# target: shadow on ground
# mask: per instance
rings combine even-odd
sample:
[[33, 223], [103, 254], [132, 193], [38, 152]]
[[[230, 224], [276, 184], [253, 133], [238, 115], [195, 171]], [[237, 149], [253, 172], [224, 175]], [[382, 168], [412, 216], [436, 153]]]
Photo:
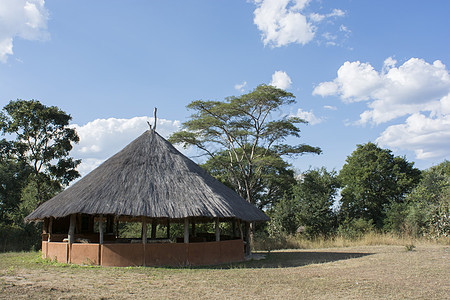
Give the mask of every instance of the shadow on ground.
[[332, 262], [342, 260], [352, 259], [372, 255], [373, 253], [342, 252], [322, 252], [285, 251], [281, 252], [258, 252], [261, 254], [265, 255], [266, 259], [257, 260], [253, 260], [227, 265], [223, 265], [204, 267], [198, 267], [200, 268], [219, 269], [242, 268], [280, 268], [304, 266], [312, 264]]

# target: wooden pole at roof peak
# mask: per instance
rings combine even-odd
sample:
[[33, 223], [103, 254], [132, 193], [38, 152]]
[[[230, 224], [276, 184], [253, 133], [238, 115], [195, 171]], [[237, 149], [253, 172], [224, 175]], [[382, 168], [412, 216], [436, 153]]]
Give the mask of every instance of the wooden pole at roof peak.
[[153, 131], [156, 131], [157, 121], [157, 109], [155, 106], [154, 111], [154, 122]]

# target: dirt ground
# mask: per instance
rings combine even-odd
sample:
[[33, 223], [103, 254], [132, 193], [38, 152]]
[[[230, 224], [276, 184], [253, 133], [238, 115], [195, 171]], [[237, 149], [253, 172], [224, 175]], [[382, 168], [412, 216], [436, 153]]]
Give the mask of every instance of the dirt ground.
[[449, 246], [419, 246], [412, 251], [407, 251], [405, 246], [366, 246], [364, 247], [336, 248], [313, 250], [291, 250], [270, 252], [266, 259], [230, 265], [196, 268], [152, 268], [148, 267], [118, 268], [83, 266], [74, 266], [51, 263], [41, 260], [38, 253], [8, 253], [0, 254], [0, 299], [144, 299], [148, 298], [167, 299], [345, 299], [450, 299], [450, 271]]

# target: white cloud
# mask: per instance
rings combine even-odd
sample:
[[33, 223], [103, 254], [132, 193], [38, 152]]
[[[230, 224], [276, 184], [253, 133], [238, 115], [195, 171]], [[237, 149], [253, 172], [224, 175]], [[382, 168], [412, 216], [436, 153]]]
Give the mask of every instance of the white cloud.
[[297, 112], [294, 116], [298, 117], [307, 121], [308, 121], [309, 124], [314, 125], [321, 123], [324, 120], [321, 118], [319, 118], [315, 116], [312, 110], [310, 111], [303, 111], [303, 110], [299, 108]]
[[450, 75], [444, 64], [438, 60], [431, 64], [417, 58], [412, 58], [396, 68], [396, 61], [391, 58], [385, 60], [382, 72], [377, 72], [369, 63], [353, 62], [345, 62], [339, 69], [337, 78], [332, 81], [320, 83], [313, 91], [313, 95], [329, 96], [334, 95], [340, 96], [341, 100], [347, 103], [363, 101], [368, 101], [368, 109], [360, 115], [360, 123], [373, 122], [377, 124], [383, 123], [399, 117], [409, 115], [421, 111], [428, 111], [436, 113], [442, 98], [450, 92]]
[[416, 113], [407, 118], [406, 122], [403, 124], [389, 126], [376, 141], [382, 146], [394, 147], [395, 148], [406, 149], [414, 151], [418, 159], [438, 159], [450, 157], [450, 114], [439, 117], [428, 117], [420, 113]]
[[310, 20], [317, 23], [322, 21], [325, 19], [333, 17], [341, 17], [345, 16], [345, 12], [339, 9], [333, 9], [331, 13], [327, 14], [311, 13], [309, 16]]
[[311, 41], [314, 37], [314, 27], [310, 24], [302, 13], [303, 8], [308, 4], [309, 0], [296, 0], [292, 1], [288, 0], [255, 0], [254, 2], [257, 7], [254, 12], [254, 22], [262, 33], [262, 36], [264, 45], [270, 45], [274, 47], [279, 47], [294, 43], [305, 44]]
[[280, 89], [283, 89], [285, 90], [291, 87], [292, 81], [290, 77], [288, 76], [286, 72], [282, 71], [276, 71], [272, 76], [272, 80], [270, 84], [271, 85]]
[[234, 87], [235, 89], [241, 92], [245, 91], [244, 90], [244, 88], [247, 84], [247, 83], [245, 80], [242, 84], [236, 84]]
[[[72, 125], [76, 130], [80, 138], [79, 144], [75, 145], [71, 153], [72, 156], [77, 159], [81, 158], [82, 162], [78, 169], [81, 175], [83, 176], [90, 172], [104, 161], [119, 151], [132, 141], [138, 137], [149, 128], [147, 121], [153, 125], [154, 119], [151, 117], [142, 116], [144, 117], [136, 117], [129, 119], [118, 119], [114, 118], [104, 119], [97, 119], [84, 125]], [[158, 119], [156, 130], [159, 134], [166, 138], [172, 133], [178, 130], [180, 126], [180, 122], [163, 119]]]
[[49, 13], [45, 6], [45, 0], [0, 0], [0, 61], [6, 63], [8, 55], [13, 55], [13, 38], [18, 37], [28, 40], [46, 40], [49, 36], [47, 30], [47, 22], [49, 17]]
[[337, 110], [337, 107], [336, 106], [332, 106], [327, 105], [323, 106], [324, 109], [333, 110]]
[[341, 17], [346, 14], [340, 9], [333, 9], [329, 14], [321, 14], [313, 12], [306, 15], [304, 11], [310, 2], [310, 0], [252, 0], [256, 7], [254, 14], [254, 22], [262, 34], [262, 38], [264, 45], [269, 45], [272, 47], [279, 47], [294, 43], [305, 45], [313, 40], [316, 34], [317, 29], [316, 25], [326, 19], [330, 18]]
[[361, 113], [357, 124], [365, 124], [369, 123], [380, 124], [406, 116], [407, 120], [403, 124], [391, 125], [378, 137], [378, 142], [382, 145], [415, 151], [417, 158], [421, 159], [448, 156], [450, 152], [450, 77], [449, 71], [441, 61], [437, 60], [432, 63], [428, 63], [422, 59], [412, 58], [398, 67], [395, 59], [390, 57], [385, 60], [381, 72], [376, 71], [369, 63], [353, 62], [346, 62], [339, 68], [337, 77], [332, 81], [320, 83], [313, 91], [314, 95], [328, 96], [332, 95], [339, 96], [343, 102], [348, 103], [363, 101], [367, 102], [368, 109]]
[[338, 77], [334, 81], [320, 83], [313, 91], [313, 95], [329, 96], [330, 95], [339, 95], [344, 102], [357, 102], [359, 101], [368, 100], [372, 91], [380, 85], [380, 77], [377, 71], [375, 71], [371, 65], [366, 63], [356, 62], [350, 62], [346, 61], [339, 69], [337, 73]]

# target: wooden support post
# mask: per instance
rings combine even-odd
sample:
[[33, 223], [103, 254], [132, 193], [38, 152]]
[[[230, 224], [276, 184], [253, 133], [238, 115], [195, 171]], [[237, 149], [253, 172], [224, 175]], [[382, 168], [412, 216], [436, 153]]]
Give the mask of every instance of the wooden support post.
[[157, 224], [157, 220], [156, 219], [152, 219], [151, 237], [151, 239], [156, 239]]
[[68, 238], [69, 244], [72, 244], [74, 242], [74, 238], [76, 222], [76, 214], [72, 214], [71, 216], [70, 214], [70, 223], [69, 227]]
[[116, 239], [119, 238], [119, 219], [117, 215], [115, 218], [115, 225], [116, 223], [115, 230], [115, 235]]
[[243, 239], [243, 232], [241, 224], [241, 221], [240, 220], [236, 221], [238, 222], [237, 226], [238, 224], [239, 234], [240, 239]]
[[195, 221], [193, 221], [191, 222], [192, 226], [191, 224], [192, 230], [191, 234], [194, 238], [196, 235], [196, 226]]
[[189, 243], [189, 220], [190, 219], [186, 218], [184, 220], [184, 243]]
[[245, 254], [247, 255], [251, 255], [251, 235], [250, 222], [245, 222], [246, 236], [246, 241]]
[[231, 222], [232, 232], [232, 237], [233, 239], [237, 237], [237, 233], [236, 220], [233, 219]]
[[71, 264], [72, 249], [72, 245], [74, 241], [75, 228], [76, 224], [76, 214], [72, 214], [71, 216], [70, 214], [70, 222], [68, 236], [68, 243], [67, 252], [68, 250], [67, 257], [67, 263]]
[[52, 229], [53, 225], [53, 217], [50, 217], [48, 227], [48, 242], [51, 242]]
[[98, 226], [99, 226], [98, 230], [99, 228], [99, 244], [102, 245], [104, 241], [103, 224], [103, 214], [100, 214], [99, 219]]
[[170, 239], [170, 219], [168, 219], [167, 222], [167, 239]]
[[48, 234], [48, 230], [49, 218], [45, 218], [44, 221], [43, 226], [43, 230], [42, 234]]
[[[143, 217], [142, 220], [142, 243], [145, 244], [147, 243], [147, 221], [145, 217]], [[153, 235], [153, 232], [152, 233]]]
[[220, 241], [220, 231], [219, 222], [219, 218], [216, 218], [215, 221], [215, 229], [216, 241]]

